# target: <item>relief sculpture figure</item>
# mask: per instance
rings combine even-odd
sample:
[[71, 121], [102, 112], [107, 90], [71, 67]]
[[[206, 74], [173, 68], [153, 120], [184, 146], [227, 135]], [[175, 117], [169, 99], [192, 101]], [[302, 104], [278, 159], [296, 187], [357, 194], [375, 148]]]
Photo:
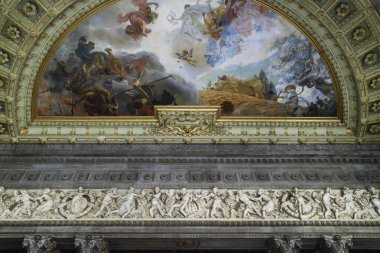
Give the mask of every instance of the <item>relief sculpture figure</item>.
[[95, 217], [99, 216], [104, 210], [106, 211], [105, 216], [107, 216], [110, 214], [111, 210], [110, 205], [112, 204], [113, 200], [119, 197], [121, 195], [117, 195], [117, 188], [110, 188], [112, 189], [108, 190], [102, 201], [101, 205], [98, 211], [95, 215]]
[[263, 218], [264, 218], [268, 215], [270, 215], [273, 213], [275, 206], [274, 207], [274, 202], [271, 197], [270, 197], [268, 192], [262, 189], [259, 189], [257, 192], [257, 197], [253, 200], [260, 201], [261, 211], [261, 212], [257, 214]]
[[30, 217], [32, 214], [31, 207], [32, 209], [32, 201], [34, 201], [34, 198], [31, 196], [29, 194], [25, 189], [21, 190], [19, 191], [21, 192], [15, 191], [14, 193], [15, 197], [15, 201], [19, 203], [16, 208], [15, 208], [13, 213], [13, 217], [17, 217], [20, 213], [25, 214]]
[[185, 218], [188, 215], [185, 210], [188, 205], [192, 200], [192, 197], [191, 192], [190, 192], [185, 188], [184, 187], [181, 191], [182, 196], [180, 198], [180, 202], [172, 205], [167, 214], [169, 216], [171, 216], [173, 211], [175, 208], [179, 207], [179, 211]]
[[137, 195], [134, 188], [130, 188], [127, 193], [124, 197], [121, 197], [124, 201], [118, 210], [112, 211], [111, 210], [111, 214], [113, 213], [117, 213], [123, 218], [127, 216], [133, 212], [133, 209], [135, 205], [135, 199], [136, 197], [140, 198], [140, 195]]
[[332, 193], [331, 188], [326, 188], [325, 192], [323, 195], [322, 199], [324, 207], [324, 217], [327, 218], [334, 214], [334, 217], [337, 217], [337, 210], [331, 205], [333, 205], [332, 201], [336, 199], [337, 199], [337, 197], [336, 195]]
[[242, 190], [239, 190], [238, 193], [239, 198], [241, 202], [245, 205], [245, 208], [243, 214], [243, 218], [247, 218], [249, 213], [255, 214], [260, 216], [261, 214], [260, 210], [256, 204], [248, 194], [243, 192]]
[[39, 214], [43, 214], [50, 211], [54, 204], [54, 200], [51, 194], [51, 190], [47, 188], [47, 189], [44, 190], [42, 196], [38, 197], [33, 200], [38, 201], [40, 201], [40, 204], [36, 207], [34, 211], [34, 215]]
[[369, 193], [371, 194], [370, 199], [371, 197], [371, 202], [376, 213], [380, 216], [380, 203], [379, 194], [374, 187], [371, 186], [369, 189]]
[[353, 190], [349, 189], [348, 187], [344, 187], [343, 190], [343, 196], [341, 199], [342, 204], [343, 202], [344, 210], [340, 212], [339, 211], [339, 215], [344, 215], [355, 218], [358, 211], [357, 206], [356, 208], [354, 197]]
[[156, 217], [155, 212], [158, 211], [158, 213], [162, 216], [160, 217], [164, 217], [165, 214], [162, 207], [163, 205], [161, 198], [162, 193], [159, 187], [155, 187], [152, 200], [151, 201], [151, 206], [149, 211], [152, 218]]

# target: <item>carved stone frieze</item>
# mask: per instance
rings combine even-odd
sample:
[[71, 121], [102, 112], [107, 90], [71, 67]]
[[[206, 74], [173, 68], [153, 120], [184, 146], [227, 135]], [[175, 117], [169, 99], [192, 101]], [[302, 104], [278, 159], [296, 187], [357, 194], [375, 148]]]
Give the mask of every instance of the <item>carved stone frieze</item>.
[[53, 189], [37, 190], [21, 190], [0, 188], [0, 218], [4, 221], [9, 219], [46, 220], [88, 220], [159, 219], [214, 219], [223, 220], [228, 219], [251, 220], [296, 220], [365, 221], [380, 221], [379, 211], [380, 207], [379, 193], [373, 186], [368, 189], [350, 189], [346, 187], [341, 190], [337, 189], [302, 189], [294, 188], [290, 190], [270, 189], [247, 190], [239, 189], [219, 189], [215, 187], [211, 189], [161, 189], [157, 186], [153, 189], [138, 189], [130, 188], [126, 190], [114, 188], [107, 190], [84, 189], [80, 187], [78, 190], [57, 190]]

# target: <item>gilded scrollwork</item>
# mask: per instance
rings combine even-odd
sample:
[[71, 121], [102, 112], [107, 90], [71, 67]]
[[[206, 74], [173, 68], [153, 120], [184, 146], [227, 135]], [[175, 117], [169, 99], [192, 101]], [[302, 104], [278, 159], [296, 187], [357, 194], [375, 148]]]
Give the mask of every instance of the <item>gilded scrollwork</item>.
[[0, 187], [0, 216], [2, 220], [12, 219], [73, 220], [90, 220], [151, 219], [210, 219], [271, 220], [333, 220], [337, 221], [376, 220], [380, 220], [380, 204], [378, 190], [371, 186], [368, 190], [362, 189], [352, 189], [345, 187], [341, 190], [328, 188], [324, 190], [320, 189], [302, 189], [294, 188], [289, 190], [273, 189], [269, 190], [259, 189], [219, 189], [215, 187], [211, 189], [161, 189], [157, 186], [153, 189], [120, 189], [112, 188], [108, 190], [84, 190], [84, 188], [60, 190], [45, 189], [39, 190], [13, 190]]
[[217, 122], [219, 113], [219, 108], [211, 107], [213, 109], [198, 109], [190, 111], [189, 110], [177, 109], [173, 108], [169, 109], [165, 109], [162, 107], [157, 109], [158, 127], [150, 129], [150, 134], [160, 135], [181, 136], [186, 137], [197, 136], [201, 136], [218, 135], [222, 133], [222, 129], [217, 126]]

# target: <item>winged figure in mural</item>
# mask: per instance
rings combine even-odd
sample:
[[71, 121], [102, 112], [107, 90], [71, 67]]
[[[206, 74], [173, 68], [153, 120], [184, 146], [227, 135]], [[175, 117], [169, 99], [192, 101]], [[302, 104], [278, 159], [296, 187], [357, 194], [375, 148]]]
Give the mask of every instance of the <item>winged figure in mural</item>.
[[188, 50], [186, 49], [182, 50], [182, 52], [180, 53], [176, 53], [176, 54], [178, 58], [178, 59], [183, 60], [189, 63], [190, 65], [195, 66], [196, 66], [196, 61], [192, 59], [193, 55], [193, 50], [192, 48]]
[[138, 7], [138, 10], [136, 11], [129, 12], [125, 14], [118, 14], [118, 22], [121, 23], [130, 22], [125, 29], [125, 33], [130, 36], [136, 41], [140, 40], [144, 36], [146, 37], [151, 31], [151, 29], [147, 28], [146, 25], [154, 22], [154, 20], [158, 18], [158, 13], [152, 10], [150, 6], [154, 5], [156, 11], [158, 7], [158, 3], [150, 3], [145, 0], [131, 0], [134, 6]]

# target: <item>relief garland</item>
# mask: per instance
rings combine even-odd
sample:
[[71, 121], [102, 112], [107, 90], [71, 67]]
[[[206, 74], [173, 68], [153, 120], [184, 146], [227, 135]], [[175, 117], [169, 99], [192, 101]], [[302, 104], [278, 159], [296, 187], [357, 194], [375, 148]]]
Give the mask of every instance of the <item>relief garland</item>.
[[85, 220], [156, 219], [160, 220], [169, 219], [211, 219], [226, 220], [230, 219], [247, 220], [319, 220], [340, 221], [380, 220], [380, 202], [378, 190], [373, 187], [367, 189], [352, 189], [345, 187], [341, 189], [299, 189], [295, 187], [289, 190], [269, 189], [246, 190], [240, 189], [219, 189], [215, 187], [211, 189], [161, 189], [157, 186], [153, 189], [122, 189], [112, 188], [108, 190], [90, 189], [45, 189], [31, 190], [5, 189], [0, 186], [0, 220], [4, 221], [17, 219], [24, 220]]

